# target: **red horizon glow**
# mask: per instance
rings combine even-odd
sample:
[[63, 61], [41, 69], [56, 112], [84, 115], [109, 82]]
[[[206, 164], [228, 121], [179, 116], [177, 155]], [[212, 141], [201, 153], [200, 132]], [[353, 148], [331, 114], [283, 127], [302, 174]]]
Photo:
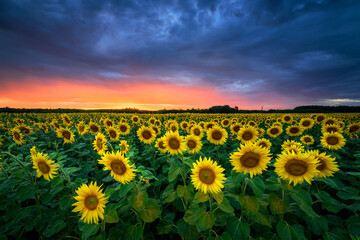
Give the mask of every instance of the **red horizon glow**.
[[[88, 109], [112, 109], [135, 108], [143, 110], [177, 109], [206, 108], [217, 105], [224, 105], [237, 106], [241, 109], [259, 109], [259, 104], [254, 104], [249, 100], [243, 99], [239, 96], [228, 95], [217, 92], [212, 86], [208, 85], [185, 87], [159, 83], [147, 83], [101, 82], [102, 83], [90, 82], [72, 82], [59, 79], [48, 81], [33, 81], [25, 80], [20, 83], [11, 81], [5, 82], [0, 90], [0, 107], [23, 108], [65, 108]], [[284, 107], [277, 104], [275, 107]]]

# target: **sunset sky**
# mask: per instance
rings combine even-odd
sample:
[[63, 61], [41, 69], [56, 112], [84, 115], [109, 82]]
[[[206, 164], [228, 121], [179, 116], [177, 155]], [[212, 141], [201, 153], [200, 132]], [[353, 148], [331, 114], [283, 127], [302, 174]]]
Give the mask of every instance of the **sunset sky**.
[[172, 109], [205, 108], [217, 105], [237, 106], [241, 109], [278, 109], [291, 108], [301, 105], [360, 105], [360, 1], [356, 0], [307, 0], [302, 1], [258, 0], [245, 1], [219, 0], [210, 1], [196, 0], [130, 0], [126, 1], [70, 0], [47, 1], [17, 0], [0, 0], [0, 107], [33, 108], [79, 108], [94, 109], [98, 108], [117, 109], [129, 107], [141, 109]]

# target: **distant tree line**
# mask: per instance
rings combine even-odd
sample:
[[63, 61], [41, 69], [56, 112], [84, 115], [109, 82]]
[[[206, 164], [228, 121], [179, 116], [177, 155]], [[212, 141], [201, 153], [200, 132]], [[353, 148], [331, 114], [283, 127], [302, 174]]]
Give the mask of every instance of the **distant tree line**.
[[15, 113], [78, 113], [94, 112], [115, 113], [336, 113], [345, 113], [360, 112], [360, 106], [321, 106], [317, 105], [301, 106], [296, 107], [293, 109], [281, 109], [259, 110], [246, 110], [238, 109], [238, 107], [233, 108], [228, 105], [221, 106], [213, 106], [207, 109], [195, 109], [195, 108], [183, 110], [184, 109], [173, 109], [169, 110], [165, 109], [156, 111], [140, 110], [135, 108], [113, 109], [94, 109], [90, 110], [80, 109], [68, 109], [64, 108], [52, 109], [36, 108], [32, 109], [22, 108], [11, 108], [7, 107], [3, 108], [0, 108], [0, 112]]

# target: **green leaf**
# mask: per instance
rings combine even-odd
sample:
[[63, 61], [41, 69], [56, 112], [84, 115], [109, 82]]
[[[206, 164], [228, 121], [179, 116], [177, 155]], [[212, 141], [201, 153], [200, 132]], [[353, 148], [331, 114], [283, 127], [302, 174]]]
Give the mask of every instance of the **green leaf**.
[[116, 187], [116, 190], [119, 190], [119, 194], [118, 196], [119, 198], [123, 198], [134, 186], [135, 183], [133, 182], [126, 184], [118, 184], [120, 185]]
[[113, 210], [111, 210], [106, 211], [105, 209], [104, 221], [107, 223], [115, 223], [119, 222], [119, 218], [118, 214], [116, 210], [112, 209]]
[[292, 237], [292, 239], [301, 240], [307, 240], [307, 239], [304, 234], [302, 227], [299, 225], [296, 224], [291, 227], [290, 228], [291, 233]]
[[256, 212], [252, 214], [251, 215], [251, 216], [256, 222], [260, 224], [265, 225], [271, 228], [272, 226], [269, 220], [269, 218], [267, 212]]
[[100, 225], [98, 224], [88, 224], [81, 222], [79, 222], [79, 228], [82, 233], [81, 234], [81, 238], [84, 240], [88, 239], [91, 236], [95, 235], [98, 231], [100, 227]]
[[59, 206], [61, 210], [65, 210], [69, 208], [71, 208], [71, 206], [74, 201], [73, 197], [68, 195], [64, 195], [63, 198], [62, 196], [59, 202]]
[[270, 190], [271, 191], [275, 191], [280, 190], [282, 186], [281, 181], [279, 177], [275, 177], [273, 176], [266, 179], [267, 184], [266, 182], [266, 189]]
[[276, 193], [271, 193], [269, 197], [270, 208], [272, 213], [275, 214], [281, 214], [285, 213], [286, 210], [289, 206], [289, 202], [285, 199], [286, 200], [281, 200]]
[[244, 207], [246, 211], [250, 213], [254, 213], [258, 211], [259, 209], [259, 202], [255, 196], [244, 196], [242, 193], [241, 195], [240, 193], [239, 198], [240, 205]]
[[142, 192], [137, 193], [139, 194], [132, 194], [129, 198], [129, 202], [134, 209], [140, 212], [141, 211], [144, 209], [148, 199], [148, 194], [144, 191]]
[[164, 191], [163, 192], [161, 196], [161, 199], [163, 203], [170, 203], [174, 201], [177, 197], [177, 193], [173, 188], [175, 187], [172, 185], [168, 185]]
[[56, 219], [54, 220], [52, 219], [47, 226], [43, 234], [46, 237], [50, 237], [62, 230], [64, 227], [65, 229], [66, 223], [61, 219]]
[[232, 214], [234, 213], [234, 209], [231, 205], [229, 200], [225, 197], [221, 203], [222, 204], [218, 204], [220, 209], [225, 212], [228, 213]]
[[178, 234], [184, 238], [185, 239], [197, 239], [197, 238], [199, 234], [195, 226], [192, 226], [188, 224], [182, 219], [181, 218], [178, 222], [177, 220], [177, 228]]
[[244, 239], [244, 240], [249, 238], [250, 234], [250, 228], [249, 224], [241, 221], [238, 218], [234, 217], [230, 217], [228, 221], [228, 223], [226, 227], [227, 232], [231, 234], [232, 239], [240, 240]]
[[196, 225], [198, 223], [199, 217], [205, 213], [205, 210], [202, 208], [198, 208], [196, 209], [190, 209], [186, 211], [184, 217], [183, 216], [184, 221], [191, 225]]
[[317, 235], [320, 235], [329, 230], [328, 226], [328, 222], [326, 218], [324, 216], [320, 216], [318, 217], [307, 217], [306, 220], [307, 225], [307, 229], [311, 231]]
[[202, 191], [197, 191], [194, 197], [194, 203], [199, 203], [204, 202], [209, 200], [209, 196], [208, 195], [201, 192]]
[[21, 186], [17, 188], [16, 193], [16, 197], [19, 203], [20, 202], [21, 202], [28, 199], [34, 199], [35, 190], [32, 185], [28, 185], [24, 186]]
[[350, 200], [348, 199], [356, 200], [360, 200], [359, 192], [360, 191], [351, 187], [344, 187], [346, 188], [342, 188], [341, 191], [338, 191], [337, 196], [344, 200]]
[[142, 237], [144, 232], [144, 230], [141, 225], [137, 224], [138, 225], [133, 225], [129, 226], [126, 230], [124, 239], [134, 240], [138, 240], [143, 238]]
[[140, 216], [144, 222], [145, 222], [149, 223], [154, 221], [155, 219], [160, 217], [161, 213], [160, 205], [159, 204], [157, 200], [153, 199], [149, 199], [146, 205], [144, 210], [140, 212]]
[[351, 216], [346, 222], [347, 228], [349, 233], [354, 236], [360, 235], [360, 217], [358, 216]]
[[302, 211], [303, 211], [310, 217], [318, 217], [318, 214], [315, 213], [311, 206], [312, 206], [312, 199], [309, 193], [309, 192], [299, 188], [297, 189], [294, 188], [291, 192], [290, 190], [290, 195], [298, 204], [298, 205]]
[[172, 163], [169, 169], [168, 176], [168, 180], [169, 182], [173, 182], [181, 172], [182, 170], [182, 168], [177, 165], [178, 164]]
[[290, 226], [287, 224], [282, 222], [278, 222], [277, 226], [276, 227], [277, 232], [281, 240], [290, 240], [292, 239], [291, 234]]
[[213, 213], [209, 212], [204, 212], [199, 216], [198, 223], [197, 222], [196, 226], [199, 232], [204, 230], [212, 228], [215, 222], [215, 217]]
[[213, 198], [215, 199], [218, 204], [221, 204], [222, 200], [223, 202], [224, 195], [223, 191], [221, 191], [217, 194], [212, 194]]
[[179, 197], [183, 197], [185, 193], [186, 189], [186, 187], [182, 185], [178, 185], [177, 188], [177, 194]]
[[265, 189], [265, 185], [262, 179], [258, 176], [251, 179], [249, 179], [249, 184], [253, 191], [256, 196], [261, 198], [264, 193]]
[[241, 186], [241, 182], [247, 177], [241, 172], [242, 173], [238, 173], [234, 171], [233, 170], [231, 174], [232, 177], [232, 181], [234, 185], [235, 188], [239, 188]]

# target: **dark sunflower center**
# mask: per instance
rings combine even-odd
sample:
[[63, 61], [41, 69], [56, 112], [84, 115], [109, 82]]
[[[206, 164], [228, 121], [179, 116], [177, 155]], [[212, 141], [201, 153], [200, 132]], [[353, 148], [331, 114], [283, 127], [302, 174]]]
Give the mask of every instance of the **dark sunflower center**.
[[301, 160], [293, 159], [292, 159], [288, 161], [285, 166], [285, 169], [288, 174], [295, 176], [300, 176], [304, 175], [307, 171], [307, 163]]
[[91, 195], [86, 197], [84, 202], [87, 209], [91, 210], [95, 210], [96, 209], [99, 202], [97, 196], [93, 195]]
[[335, 145], [339, 143], [339, 139], [337, 137], [333, 136], [329, 137], [326, 139], [326, 142], [330, 145]]
[[19, 133], [18, 132], [14, 132], [13, 134], [16, 140], [20, 140], [21, 137]]
[[322, 116], [318, 116], [317, 119], [318, 122], [320, 122], [324, 120], [324, 117]]
[[171, 138], [169, 141], [169, 147], [173, 149], [179, 149], [180, 145], [180, 141], [176, 138]]
[[306, 142], [311, 142], [311, 138], [309, 137], [305, 137], [304, 140]]
[[355, 131], [359, 130], [360, 126], [356, 125], [354, 125], [349, 128], [349, 132], [352, 133], [357, 132]]
[[155, 122], [152, 118], [150, 121], [151, 124], [154, 124]]
[[83, 132], [85, 128], [82, 124], [81, 126], [79, 126], [80, 133], [81, 132]]
[[251, 140], [253, 136], [253, 133], [249, 131], [245, 131], [242, 136], [243, 139], [247, 141]]
[[152, 128], [155, 132], [157, 135], [159, 131], [157, 127], [152, 127]]
[[99, 128], [95, 125], [91, 125], [90, 128], [93, 132], [98, 132]]
[[183, 128], [187, 128], [188, 125], [185, 123], [181, 126], [183, 126]]
[[147, 130], [146, 130], [144, 131], [143, 131], [142, 135], [144, 139], [148, 140], [149, 139], [151, 138], [151, 132]]
[[111, 121], [107, 121], [106, 124], [108, 126], [113, 126], [113, 125]]
[[270, 131], [270, 133], [274, 135], [277, 134], [278, 134], [279, 130], [276, 128], [272, 128]]
[[164, 142], [162, 141], [161, 142], [160, 141], [158, 145], [160, 149], [165, 149]]
[[196, 128], [194, 131], [194, 134], [197, 136], [201, 135], [200, 134], [200, 130]]
[[289, 132], [290, 130], [290, 133], [295, 134], [299, 132], [299, 128], [295, 127], [291, 127], [293, 128], [290, 128]]
[[122, 132], [126, 132], [127, 131], [127, 127], [125, 125], [121, 125], [120, 128], [120, 129]]
[[70, 132], [66, 131], [63, 132], [63, 137], [66, 139], [70, 140], [71, 136]]
[[240, 129], [240, 127], [238, 125], [234, 127], [233, 130], [234, 132], [238, 132]]
[[208, 168], [202, 168], [201, 170], [200, 168], [199, 175], [199, 179], [200, 179], [202, 183], [209, 185], [212, 185], [210, 184], [214, 183], [215, 179], [216, 176], [214, 171], [212, 169]]
[[262, 147], [267, 148], [268, 147], [266, 143], [264, 142], [260, 142], [258, 145]]
[[41, 172], [46, 174], [50, 172], [50, 167], [44, 162], [39, 162], [38, 165], [38, 167]]
[[116, 138], [117, 135], [115, 131], [114, 130], [110, 130], [109, 133], [110, 137], [112, 138]]
[[260, 159], [260, 155], [256, 153], [252, 152], [248, 152], [244, 154], [240, 159], [241, 164], [245, 167], [250, 168], [256, 167], [259, 163]]
[[301, 124], [306, 127], [310, 125], [310, 121], [305, 121]]
[[115, 161], [112, 161], [110, 165], [111, 165], [111, 169], [117, 174], [120, 175], [124, 175], [126, 171], [127, 170], [125, 164], [121, 161], [117, 160], [113, 160]]
[[338, 132], [337, 129], [338, 128], [333, 127], [329, 127], [327, 130], [327, 132], [331, 133], [332, 132]]
[[249, 125], [251, 126], [255, 126], [255, 123], [254, 122], [250, 122]]
[[320, 164], [316, 167], [317, 170], [322, 171], [326, 168], [326, 164], [324, 160], [320, 158], [319, 159]]
[[222, 137], [222, 133], [218, 130], [216, 130], [212, 132], [212, 138], [216, 140], [220, 140]]
[[64, 121], [67, 123], [70, 123], [70, 120], [66, 117], [64, 117]]
[[20, 131], [21, 131], [28, 135], [30, 132], [31, 131], [27, 128], [22, 126], [20, 127], [18, 127]]
[[327, 120], [325, 124], [328, 125], [334, 124], [334, 121], [332, 120]]
[[57, 123], [54, 123], [55, 127], [58, 128], [61, 126]]
[[175, 132], [177, 129], [175, 126], [171, 126], [171, 131]]
[[133, 122], [137, 122], [138, 120], [137, 116], [136, 118], [135, 116], [133, 119]]
[[213, 127], [213, 124], [208, 124], [207, 127], [207, 129], [209, 129]]
[[196, 141], [195, 141], [191, 139], [187, 141], [187, 146], [191, 149], [197, 148], [196, 147], [197, 144], [196, 143]]
[[229, 123], [229, 121], [228, 120], [224, 120], [223, 124], [226, 125], [230, 124]]
[[286, 121], [290, 121], [292, 119], [288, 116], [285, 116], [284, 119]]
[[103, 143], [102, 145], [103, 141], [101, 138], [98, 138], [96, 142], [97, 147], [101, 150], [103, 147]]

